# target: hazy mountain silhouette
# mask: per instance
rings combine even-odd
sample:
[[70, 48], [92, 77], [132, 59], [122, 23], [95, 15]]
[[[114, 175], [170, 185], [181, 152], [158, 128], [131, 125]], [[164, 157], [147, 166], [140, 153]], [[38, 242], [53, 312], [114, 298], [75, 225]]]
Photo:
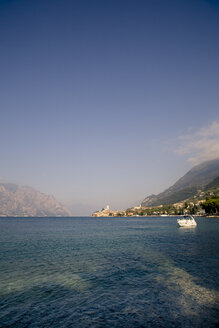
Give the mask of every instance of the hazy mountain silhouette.
[[30, 187], [24, 186], [20, 186], [16, 184], [0, 182], [0, 216], [12, 216], [19, 217], [28, 216], [32, 217], [57, 216], [71, 216], [71, 212], [67, 209], [52, 196], [44, 194]]

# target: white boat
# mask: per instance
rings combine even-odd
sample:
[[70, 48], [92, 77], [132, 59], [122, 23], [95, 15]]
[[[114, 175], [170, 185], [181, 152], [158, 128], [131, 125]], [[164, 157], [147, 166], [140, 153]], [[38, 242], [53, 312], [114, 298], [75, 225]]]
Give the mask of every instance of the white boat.
[[197, 224], [193, 216], [192, 216], [187, 215], [183, 216], [183, 218], [177, 219], [177, 222], [180, 227], [193, 227], [197, 226]]

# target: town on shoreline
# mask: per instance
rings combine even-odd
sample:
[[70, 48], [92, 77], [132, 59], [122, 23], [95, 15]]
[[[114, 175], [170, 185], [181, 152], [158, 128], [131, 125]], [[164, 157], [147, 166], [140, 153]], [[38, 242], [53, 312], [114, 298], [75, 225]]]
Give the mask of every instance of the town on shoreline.
[[169, 205], [149, 206], [145, 207], [141, 205], [132, 207], [125, 210], [114, 210], [116, 211], [110, 210], [109, 204], [100, 211], [97, 211], [92, 214], [93, 217], [120, 217], [157, 216], [168, 216], [185, 215], [206, 216], [215, 217], [219, 216], [219, 197], [215, 198], [199, 199], [188, 200]]

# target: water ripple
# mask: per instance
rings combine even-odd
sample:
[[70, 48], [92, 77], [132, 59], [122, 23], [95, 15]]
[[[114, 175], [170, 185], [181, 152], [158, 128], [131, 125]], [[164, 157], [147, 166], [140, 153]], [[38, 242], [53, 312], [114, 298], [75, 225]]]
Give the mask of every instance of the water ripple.
[[[175, 221], [165, 218], [152, 220], [150, 219], [90, 219], [24, 219], [0, 220], [0, 327], [4, 328], [73, 327], [184, 327], [216, 327], [218, 310], [218, 257], [217, 231], [219, 223], [215, 221], [214, 229], [201, 219], [195, 233], [183, 232], [177, 228]], [[7, 230], [7, 235], [3, 232]]]

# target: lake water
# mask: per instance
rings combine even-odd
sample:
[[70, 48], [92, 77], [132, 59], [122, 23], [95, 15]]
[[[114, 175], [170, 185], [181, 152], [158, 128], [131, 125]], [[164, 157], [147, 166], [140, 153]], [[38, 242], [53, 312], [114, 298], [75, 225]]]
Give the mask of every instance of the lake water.
[[219, 238], [219, 218], [197, 218], [197, 228], [186, 229], [177, 227], [176, 218], [170, 217], [160, 218], [0, 218], [0, 327], [27, 328], [104, 327], [189, 327], [217, 327], [218, 316]]

